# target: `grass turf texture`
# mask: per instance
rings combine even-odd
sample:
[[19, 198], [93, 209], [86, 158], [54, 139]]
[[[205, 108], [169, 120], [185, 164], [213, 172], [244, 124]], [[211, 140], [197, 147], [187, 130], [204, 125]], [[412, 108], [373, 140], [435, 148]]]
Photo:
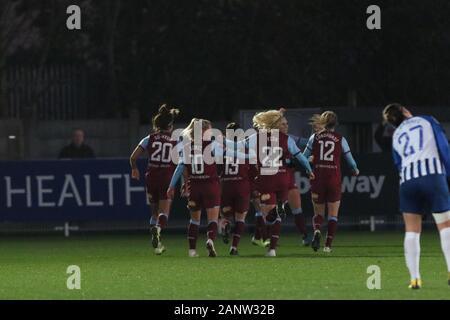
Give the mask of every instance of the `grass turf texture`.
[[[228, 247], [218, 240], [215, 245], [220, 257], [208, 259], [204, 245], [205, 239], [201, 238], [198, 243], [199, 258], [187, 258], [187, 242], [184, 235], [170, 235], [164, 238], [164, 243], [168, 250], [163, 256], [155, 256], [150, 245], [150, 237], [142, 235], [75, 236], [68, 239], [58, 237], [2, 238], [0, 242], [0, 299], [7, 299], [317, 299], [450, 299], [450, 288], [447, 284], [447, 274], [437, 232], [428, 232], [422, 235], [422, 251], [421, 270], [424, 283], [423, 290], [407, 290], [409, 279], [403, 256], [403, 236], [401, 232], [384, 233], [340, 232], [336, 238], [333, 254], [327, 255], [322, 252], [314, 253], [311, 248], [301, 246], [299, 238], [292, 234], [282, 235], [277, 258], [264, 258], [265, 250], [251, 245], [249, 236], [242, 238], [239, 257], [229, 257]], [[78, 265], [81, 269], [81, 290], [68, 290], [66, 286], [67, 277], [66, 270], [69, 265]], [[366, 288], [367, 268], [371, 265], [378, 265], [381, 269], [381, 290], [370, 290]]]

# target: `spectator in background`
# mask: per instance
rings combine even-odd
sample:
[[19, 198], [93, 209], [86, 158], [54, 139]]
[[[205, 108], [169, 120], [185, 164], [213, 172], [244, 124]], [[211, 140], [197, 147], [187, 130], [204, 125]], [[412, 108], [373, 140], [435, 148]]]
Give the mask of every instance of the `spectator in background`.
[[90, 147], [84, 143], [84, 139], [85, 135], [83, 129], [74, 129], [72, 133], [72, 139], [70, 144], [66, 146], [60, 151], [58, 159], [84, 159], [95, 158], [94, 152], [91, 147]]
[[396, 129], [390, 125], [383, 122], [378, 125], [378, 126], [374, 134], [374, 138], [376, 142], [380, 148], [383, 152], [391, 152], [392, 150], [392, 137], [393, 133]]

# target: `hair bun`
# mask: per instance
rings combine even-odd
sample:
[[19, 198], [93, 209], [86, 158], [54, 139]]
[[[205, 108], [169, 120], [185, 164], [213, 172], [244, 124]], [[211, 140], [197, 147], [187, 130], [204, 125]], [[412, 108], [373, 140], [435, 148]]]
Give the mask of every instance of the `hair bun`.
[[170, 111], [169, 111], [172, 116], [174, 117], [179, 115], [180, 114], [180, 110], [176, 108], [172, 108], [174, 109], [170, 109]]
[[166, 104], [164, 104], [159, 108], [158, 113], [163, 115], [164, 114], [169, 114], [170, 112], [170, 111]]
[[232, 123], [227, 124], [226, 129], [230, 129], [235, 130], [240, 129], [240, 125], [239, 124], [235, 122], [230, 122]]
[[163, 104], [159, 109], [158, 113], [163, 116], [167, 116], [172, 115], [170, 116], [174, 117], [180, 114], [180, 110], [176, 108], [172, 108], [167, 105], [168, 104]]

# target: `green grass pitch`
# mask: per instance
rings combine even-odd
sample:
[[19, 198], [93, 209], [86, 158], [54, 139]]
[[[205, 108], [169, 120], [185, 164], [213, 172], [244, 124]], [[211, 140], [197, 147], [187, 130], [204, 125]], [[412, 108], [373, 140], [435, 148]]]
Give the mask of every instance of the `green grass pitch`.
[[[204, 245], [204, 236], [199, 239], [199, 258], [188, 258], [186, 235], [169, 235], [163, 239], [168, 251], [162, 256], [154, 256], [148, 235], [102, 235], [76, 236], [66, 239], [59, 237], [3, 237], [0, 242], [0, 299], [312, 299], [450, 299], [445, 262], [441, 250], [437, 232], [428, 232], [422, 235], [422, 252], [421, 269], [424, 286], [421, 290], [412, 291], [407, 289], [409, 278], [403, 256], [403, 236], [402, 232], [382, 233], [341, 232], [337, 235], [333, 254], [315, 253], [310, 248], [301, 246], [298, 237], [292, 234], [282, 234], [277, 258], [265, 258], [263, 249], [252, 245], [248, 236], [242, 238], [239, 257], [228, 257], [228, 247], [218, 239], [216, 245], [220, 257], [208, 259]], [[68, 290], [66, 286], [67, 277], [66, 270], [69, 265], [78, 265], [81, 269], [81, 290]], [[381, 290], [369, 290], [366, 285], [369, 265], [378, 265], [381, 269]]]

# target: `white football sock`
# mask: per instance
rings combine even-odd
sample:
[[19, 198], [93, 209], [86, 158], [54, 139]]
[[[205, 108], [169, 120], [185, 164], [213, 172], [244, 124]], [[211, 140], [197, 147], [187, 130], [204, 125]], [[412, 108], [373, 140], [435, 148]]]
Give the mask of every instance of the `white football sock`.
[[420, 279], [419, 265], [420, 259], [420, 233], [410, 232], [405, 232], [404, 247], [406, 263], [410, 273], [411, 279]]
[[450, 271], [450, 228], [445, 228], [440, 231], [440, 236], [442, 249], [446, 260], [448, 271], [449, 273]]

